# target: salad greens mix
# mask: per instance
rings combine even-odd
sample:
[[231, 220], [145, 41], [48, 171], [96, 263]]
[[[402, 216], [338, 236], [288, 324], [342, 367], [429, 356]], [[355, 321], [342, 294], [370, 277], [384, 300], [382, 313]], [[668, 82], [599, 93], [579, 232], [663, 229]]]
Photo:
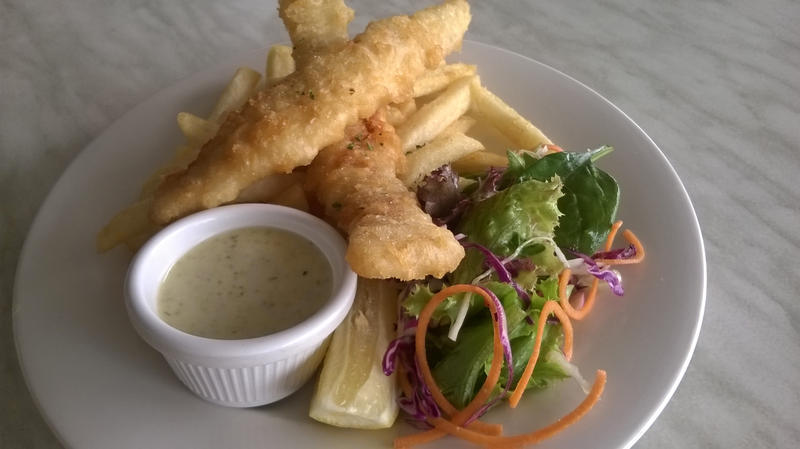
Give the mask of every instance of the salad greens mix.
[[[573, 291], [585, 288], [587, 279], [596, 277], [609, 283], [615, 293], [621, 294], [621, 285], [614, 271], [594, 263], [595, 254], [601, 247], [615, 218], [619, 201], [619, 188], [614, 178], [596, 166], [595, 161], [614, 150], [605, 146], [583, 153], [557, 152], [541, 156], [544, 151], [508, 153], [508, 168], [493, 168], [480, 177], [462, 178], [447, 165], [435, 170], [420, 185], [417, 192], [421, 205], [437, 222], [449, 226], [465, 248], [466, 255], [456, 270], [442, 279], [431, 278], [408, 285], [401, 298], [400, 335], [391, 345], [384, 358], [384, 371], [391, 374], [397, 363], [402, 364], [415, 391], [413, 398], [401, 397], [400, 406], [413, 417], [419, 419], [439, 415], [436, 404], [431, 398], [415, 364], [413, 354], [416, 319], [433, 295], [450, 284], [475, 284], [491, 291], [499, 301], [505, 313], [506, 355], [502, 376], [495, 387], [496, 400], [515, 387], [533, 351], [538, 318], [546, 301], [558, 300], [558, 274], [568, 266], [577, 274], [570, 283]], [[486, 378], [493, 354], [493, 318], [478, 295], [460, 294], [445, 299], [435, 310], [425, 343], [429, 362], [436, 382], [448, 400], [457, 408], [463, 408], [471, 401]], [[540, 354], [526, 389], [540, 389], [566, 377], [575, 377], [585, 385], [577, 371], [562, 355], [563, 332], [558, 320], [545, 324]], [[617, 257], [631, 257], [630, 248], [611, 255]]]

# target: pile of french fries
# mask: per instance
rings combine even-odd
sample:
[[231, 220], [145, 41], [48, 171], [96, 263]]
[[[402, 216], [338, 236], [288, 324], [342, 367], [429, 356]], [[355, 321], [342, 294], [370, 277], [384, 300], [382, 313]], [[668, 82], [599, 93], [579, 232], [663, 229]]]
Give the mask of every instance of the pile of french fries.
[[[395, 127], [407, 154], [406, 170], [399, 176], [410, 189], [414, 189], [425, 176], [442, 165], [451, 164], [461, 175], [482, 173], [492, 166], [498, 167], [507, 165], [505, 149], [533, 149], [552, 143], [541, 131], [481, 84], [475, 66], [458, 63], [442, 65], [418, 78], [413, 88], [413, 98], [405, 102], [387, 105], [386, 119]], [[177, 115], [178, 126], [185, 138], [185, 143], [178, 148], [169, 162], [154, 172], [144, 184], [137, 201], [115, 215], [97, 236], [97, 250], [103, 252], [123, 243], [134, 251], [160, 229], [149, 221], [148, 215], [154, 192], [165, 176], [183, 170], [195, 159], [202, 146], [215, 135], [227, 113], [242, 106], [255, 91], [266, 88], [295, 70], [291, 47], [276, 44], [268, 51], [264, 77], [258, 71], [245, 67], [237, 69], [209, 116], [205, 118], [184, 111]], [[234, 202], [261, 202], [279, 204], [306, 211], [310, 208], [303, 187], [305, 172], [300, 168], [291, 173], [268, 176], [243, 190]]]

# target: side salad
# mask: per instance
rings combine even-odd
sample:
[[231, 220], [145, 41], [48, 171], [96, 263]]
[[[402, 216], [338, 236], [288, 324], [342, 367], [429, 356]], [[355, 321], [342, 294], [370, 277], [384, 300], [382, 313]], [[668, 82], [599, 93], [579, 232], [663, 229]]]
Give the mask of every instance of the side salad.
[[[581, 417], [601, 397], [606, 373], [600, 370], [592, 387], [570, 361], [572, 349], [572, 319], [582, 320], [591, 310], [599, 288], [606, 285], [615, 296], [624, 294], [621, 276], [612, 266], [642, 261], [645, 251], [633, 232], [623, 232], [629, 244], [617, 249], [610, 248], [621, 223], [615, 220], [621, 194], [616, 180], [594, 163], [614, 150], [609, 145], [585, 152], [567, 152], [554, 145], [543, 145], [533, 151], [507, 152], [508, 167], [493, 167], [478, 176], [460, 176], [448, 164], [437, 169], [420, 183], [417, 192], [419, 202], [438, 224], [450, 227], [467, 252], [456, 270], [441, 279], [430, 278], [408, 284], [399, 297], [398, 332], [385, 354], [382, 368], [388, 376], [397, 370], [402, 393], [397, 403], [410, 420], [429, 431], [397, 439], [395, 447], [412, 447], [450, 433], [493, 447], [534, 443], [557, 432]], [[514, 408], [526, 390], [541, 389], [566, 378], [573, 378], [588, 395], [583, 404], [554, 425], [529, 434], [513, 437], [499, 437], [499, 427], [477, 420], [506, 397]]]

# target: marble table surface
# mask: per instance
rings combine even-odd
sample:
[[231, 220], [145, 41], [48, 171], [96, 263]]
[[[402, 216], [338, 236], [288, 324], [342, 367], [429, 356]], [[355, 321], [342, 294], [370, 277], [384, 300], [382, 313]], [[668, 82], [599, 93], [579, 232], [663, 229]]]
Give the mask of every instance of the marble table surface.
[[[709, 277], [707, 310], [696, 353], [671, 403], [635, 447], [644, 448], [681, 447], [798, 447], [800, 434], [800, 186], [800, 3], [793, 0], [663, 1], [473, 1], [474, 18], [467, 38], [494, 44], [540, 60], [588, 84], [627, 112], [661, 147], [682, 178], [698, 212], [708, 254]], [[62, 171], [83, 147], [126, 111], [161, 89], [241, 49], [255, 49], [286, 39], [272, 1], [83, 1], [7, 0], [0, 3], [0, 399], [0, 447], [47, 449], [61, 447], [37, 411], [27, 390], [17, 362], [11, 328], [13, 278], [20, 249], [37, 210]], [[428, 2], [351, 0], [358, 15], [350, 30], [360, 29], [372, 17], [410, 11]]]

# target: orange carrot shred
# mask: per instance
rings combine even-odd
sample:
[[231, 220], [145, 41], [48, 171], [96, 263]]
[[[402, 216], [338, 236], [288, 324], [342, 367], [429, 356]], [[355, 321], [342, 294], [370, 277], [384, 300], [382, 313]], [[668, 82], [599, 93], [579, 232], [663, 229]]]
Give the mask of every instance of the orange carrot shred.
[[[426, 356], [425, 339], [429, 322], [436, 307], [441, 302], [448, 297], [458, 293], [475, 293], [481, 295], [493, 315], [497, 313], [495, 306], [486, 292], [479, 287], [469, 284], [460, 284], [448, 287], [434, 295], [420, 314], [415, 337], [415, 346], [418, 366], [425, 381], [438, 405], [444, 409], [446, 413], [453, 414], [455, 409], [444, 396], [433, 378]], [[468, 418], [481, 407], [491, 394], [499, 378], [502, 365], [503, 349], [499, 336], [498, 323], [494, 323], [495, 330], [494, 341], [494, 350], [492, 366], [497, 365], [495, 369], [490, 369], [486, 380], [471, 403], [455, 414], [461, 414]]]
[[[566, 313], [572, 319], [581, 320], [587, 316], [593, 308], [596, 298], [599, 285], [599, 280], [594, 278], [589, 291], [584, 300], [583, 306], [578, 310], [572, 307], [566, 295], [566, 288], [571, 272], [569, 269], [565, 269], [561, 274], [559, 278], [559, 301]], [[633, 233], [627, 229], [623, 234], [634, 246], [637, 252], [637, 256], [631, 259], [597, 259], [596, 262], [603, 262], [609, 265], [628, 263], [636, 263], [640, 261], [644, 258], [644, 248]], [[609, 251], [613, 245], [613, 242], [618, 231], [622, 227], [623, 221], [616, 221], [611, 227], [604, 246], [604, 251]]]
[[545, 146], [550, 154], [554, 153], [563, 152], [564, 150], [560, 146], [553, 144], [545, 144]]
[[[472, 430], [490, 435], [498, 435], [502, 434], [503, 426], [501, 424], [488, 423], [476, 420], [466, 426]], [[413, 390], [406, 375], [405, 371], [402, 366], [398, 366], [398, 381], [402, 390], [406, 397], [410, 398], [413, 397]]]
[[587, 316], [591, 311], [594, 305], [599, 284], [599, 280], [595, 278], [592, 283], [589, 292], [584, 299], [584, 303], [581, 309], [576, 309], [569, 303], [569, 299], [566, 294], [566, 289], [572, 270], [566, 269], [562, 271], [559, 277], [558, 291], [560, 304], [568, 316], [572, 319], [581, 320]]
[[645, 249], [634, 233], [627, 228], [623, 233], [623, 237], [631, 244], [633, 245], [636, 251], [636, 255], [629, 259], [597, 259], [596, 262], [600, 263], [604, 263], [608, 265], [615, 265], [636, 264], [642, 262], [645, 257]]
[[[487, 402], [500, 376], [503, 363], [503, 349], [500, 337], [499, 323], [493, 320], [493, 358], [486, 380], [471, 402], [463, 409], [457, 411], [444, 396], [433, 378], [427, 359], [425, 340], [429, 323], [433, 313], [438, 304], [451, 295], [459, 293], [475, 293], [482, 296], [486, 305], [494, 316], [497, 312], [496, 307], [489, 296], [482, 288], [469, 284], [459, 284], [445, 288], [433, 296], [420, 313], [415, 336], [415, 344], [416, 360], [424, 381], [438, 405], [447, 413], [451, 415], [452, 424], [458, 427], [468, 419], [483, 405]], [[405, 448], [437, 439], [447, 434], [437, 428], [425, 432], [395, 439], [394, 448]], [[431, 418], [430, 421], [444, 418]]]
[[[412, 435], [395, 438], [394, 449], [405, 449], [432, 441], [448, 434], [495, 449], [516, 449], [523, 445], [534, 444], [555, 435], [576, 422], [591, 409], [601, 396], [606, 382], [606, 371], [598, 370], [593, 387], [586, 399], [575, 409], [556, 422], [534, 432], [510, 437], [499, 436], [503, 426], [475, 421], [466, 426], [462, 424], [487, 402], [499, 377], [503, 365], [502, 344], [499, 337], [499, 324], [493, 321], [493, 358], [486, 380], [472, 401], [463, 410], [458, 410], [446, 399], [433, 378], [428, 362], [424, 343], [429, 323], [436, 306], [452, 294], [469, 292], [481, 295], [492, 314], [496, 313], [495, 305], [484, 290], [471, 284], [459, 284], [447, 288], [434, 295], [420, 314], [415, 337], [415, 352], [418, 365], [424, 381], [435, 401], [450, 419], [439, 417], [426, 419], [435, 429]], [[559, 301], [548, 301], [543, 306], [538, 320], [533, 352], [509, 400], [509, 404], [513, 409], [517, 406], [531, 377], [540, 353], [544, 329], [548, 316], [554, 313], [562, 324], [564, 335], [564, 353], [567, 360], [571, 360], [573, 347], [573, 330], [570, 318], [582, 319], [590, 312], [596, 297], [598, 280], [594, 280], [581, 311], [570, 306], [566, 294], [566, 285], [572, 273], [567, 269], [559, 276]], [[627, 229], [622, 235], [637, 249], [637, 262], [644, 258], [644, 249], [634, 234]], [[605, 246], [608, 251], [622, 222], [615, 222], [611, 229]], [[401, 375], [401, 387], [409, 398], [413, 393], [407, 380]]]
[[556, 301], [548, 301], [543, 306], [538, 319], [536, 336], [534, 343], [534, 349], [520, 378], [515, 389], [509, 399], [509, 404], [513, 409], [517, 406], [533, 373], [534, 368], [540, 352], [544, 329], [547, 318], [551, 313], [556, 315], [562, 325], [564, 334], [564, 353], [567, 360], [571, 360], [573, 345], [573, 330], [569, 317]]
[[613, 245], [613, 242], [618, 231], [621, 227], [623, 223], [621, 220], [614, 222], [611, 227], [604, 246], [604, 251], [609, 251]]
[[[415, 353], [422, 377], [437, 404], [450, 419], [439, 417], [426, 419], [435, 428], [425, 432], [396, 438], [394, 442], [395, 449], [405, 449], [432, 441], [448, 434], [494, 449], [516, 449], [524, 445], [535, 444], [553, 436], [580, 420], [599, 400], [603, 393], [607, 378], [606, 371], [597, 370], [595, 381], [589, 394], [579, 406], [556, 422], [533, 432], [509, 437], [500, 436], [503, 425], [486, 423], [476, 420], [466, 426], [462, 424], [487, 402], [500, 375], [503, 364], [503, 350], [499, 335], [499, 324], [493, 321], [493, 358], [486, 380], [472, 401], [463, 410], [457, 410], [446, 398], [436, 383], [430, 370], [425, 349], [425, 339], [429, 323], [436, 306], [452, 294], [469, 292], [481, 295], [492, 314], [496, 313], [496, 308], [487, 293], [475, 285], [459, 284], [444, 289], [433, 296], [420, 314], [415, 337]], [[571, 360], [573, 347], [573, 331], [571, 319], [581, 320], [587, 316], [592, 309], [597, 295], [599, 280], [595, 278], [580, 310], [576, 310], [569, 302], [566, 290], [572, 271], [566, 268], [558, 277], [558, 301], [547, 301], [542, 308], [537, 325], [533, 351], [519, 380], [509, 399], [509, 406], [516, 408], [532, 375], [541, 350], [544, 328], [548, 315], [555, 314], [562, 324], [564, 335], [564, 353], [567, 360]], [[622, 235], [636, 249], [636, 255], [629, 259], [597, 259], [596, 262], [612, 265], [633, 264], [641, 262], [645, 257], [644, 247], [633, 232], [626, 229]], [[619, 221], [612, 224], [604, 246], [604, 251], [610, 251], [616, 236], [623, 223]], [[411, 397], [413, 392], [406, 376], [401, 372], [399, 377], [401, 387], [407, 397]], [[564, 151], [555, 145], [545, 145], [550, 153]]]
[[598, 370], [591, 390], [585, 399], [572, 411], [555, 422], [551, 424], [533, 432], [507, 437], [490, 436], [472, 431], [441, 418], [431, 419], [437, 427], [453, 435], [474, 443], [488, 446], [493, 449], [508, 448], [515, 448], [540, 442], [557, 434], [578, 421], [598, 402], [603, 393], [607, 378], [606, 371]]

